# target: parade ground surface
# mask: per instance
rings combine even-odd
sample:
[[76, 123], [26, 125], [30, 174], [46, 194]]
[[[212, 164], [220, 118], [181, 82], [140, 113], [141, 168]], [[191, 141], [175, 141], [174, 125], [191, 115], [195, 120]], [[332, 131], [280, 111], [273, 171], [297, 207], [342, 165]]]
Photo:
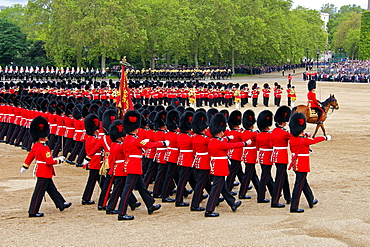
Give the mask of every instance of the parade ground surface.
[[[20, 148], [0, 143], [0, 216], [1, 220], [0, 237], [0, 245], [5, 246], [349, 246], [370, 246], [370, 212], [369, 208], [370, 188], [369, 130], [370, 122], [370, 84], [361, 84], [334, 82], [317, 82], [317, 98], [324, 100], [334, 93], [341, 107], [330, 116], [325, 123], [328, 134], [332, 135], [332, 141], [312, 145], [311, 170], [307, 179], [319, 204], [310, 209], [304, 196], [301, 197], [300, 207], [306, 211], [301, 214], [290, 213], [288, 208], [271, 208], [269, 204], [257, 204], [255, 188], [248, 192], [252, 199], [243, 201], [242, 206], [234, 213], [224, 201], [215, 210], [221, 214], [219, 218], [204, 218], [204, 212], [191, 212], [189, 208], [176, 208], [173, 203], [161, 203], [160, 199], [155, 200], [163, 205], [161, 209], [149, 216], [144, 205], [134, 211], [128, 210], [128, 214], [136, 216], [134, 221], [117, 221], [117, 215], [106, 215], [104, 211], [97, 211], [97, 205], [81, 205], [81, 198], [88, 174], [86, 170], [65, 164], [56, 166], [55, 184], [66, 200], [74, 204], [63, 212], [57, 210], [49, 197], [42, 203], [40, 211], [46, 214], [41, 218], [29, 218], [27, 212], [36, 180], [32, 176], [33, 165], [25, 174], [19, 172], [27, 153]], [[248, 83], [250, 88], [255, 81], [261, 86], [267, 81], [271, 87], [276, 80], [286, 89], [287, 79], [278, 73], [256, 76], [238, 77], [228, 81], [242, 83]], [[306, 104], [307, 82], [303, 82], [300, 70], [292, 78], [297, 91], [297, 104]], [[249, 104], [241, 111], [252, 108], [257, 113], [265, 109], [260, 95], [258, 107], [254, 108]], [[296, 176], [294, 172], [288, 171], [291, 190]], [[276, 109], [271, 98], [269, 109], [274, 113]], [[93, 200], [97, 201], [99, 190], [96, 186]], [[308, 124], [307, 132], [313, 132], [315, 125]], [[286, 105], [286, 92], [281, 102]], [[191, 194], [185, 201], [191, 202]], [[136, 190], [135, 195], [142, 201]], [[258, 174], [261, 170], [256, 165]], [[286, 202], [281, 198], [280, 203]], [[286, 71], [286, 75], [293, 71]], [[205, 206], [205, 201], [200, 206]]]

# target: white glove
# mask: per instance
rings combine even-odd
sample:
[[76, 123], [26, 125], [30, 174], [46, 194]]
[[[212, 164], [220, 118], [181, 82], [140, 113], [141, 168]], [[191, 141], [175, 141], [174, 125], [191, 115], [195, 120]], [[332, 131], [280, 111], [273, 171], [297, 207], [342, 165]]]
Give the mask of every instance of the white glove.
[[147, 139], [142, 140], [147, 143], [150, 142], [150, 141], [151, 140]]
[[22, 166], [20, 172], [21, 173], [23, 173], [28, 170], [26, 168]]
[[232, 135], [228, 136], [227, 136], [230, 140], [234, 139], [234, 136]]
[[165, 139], [164, 143], [167, 148], [170, 144], [170, 141], [166, 140]]
[[90, 162], [86, 159], [85, 158], [82, 164], [85, 166]]
[[248, 146], [252, 144], [252, 141], [251, 140], [247, 140], [246, 143]]
[[325, 136], [327, 141], [331, 141], [332, 137], [329, 135], [327, 135]]
[[65, 157], [64, 156], [60, 156], [55, 158], [58, 160], [60, 160], [61, 163], [65, 161]]

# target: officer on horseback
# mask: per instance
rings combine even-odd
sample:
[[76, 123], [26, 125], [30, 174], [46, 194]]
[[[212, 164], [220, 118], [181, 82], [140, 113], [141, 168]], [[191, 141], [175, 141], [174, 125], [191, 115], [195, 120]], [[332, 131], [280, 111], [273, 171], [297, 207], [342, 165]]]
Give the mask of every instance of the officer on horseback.
[[322, 124], [322, 116], [324, 112], [324, 111], [321, 106], [321, 102], [320, 102], [317, 100], [315, 91], [316, 87], [316, 81], [312, 80], [311, 79], [308, 83], [308, 91], [309, 91], [307, 95], [308, 102], [308, 106], [312, 109], [316, 110], [316, 111], [318, 115], [317, 123], [320, 124]]

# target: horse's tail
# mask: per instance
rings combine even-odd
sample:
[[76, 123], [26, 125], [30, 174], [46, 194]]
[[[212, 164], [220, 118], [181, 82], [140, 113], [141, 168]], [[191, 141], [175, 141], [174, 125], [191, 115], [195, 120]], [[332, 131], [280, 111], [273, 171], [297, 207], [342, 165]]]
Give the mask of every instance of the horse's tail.
[[293, 109], [292, 107], [292, 114], [296, 112], [297, 108], [298, 107], [294, 107]]

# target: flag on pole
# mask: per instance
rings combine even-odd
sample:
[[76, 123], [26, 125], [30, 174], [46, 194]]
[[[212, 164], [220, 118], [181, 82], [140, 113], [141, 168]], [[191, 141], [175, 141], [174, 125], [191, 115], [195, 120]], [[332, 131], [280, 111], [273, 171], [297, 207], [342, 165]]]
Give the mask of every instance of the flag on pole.
[[126, 66], [130, 66], [130, 64], [126, 62], [126, 57], [124, 57], [120, 63], [121, 63], [121, 75], [118, 98], [117, 107], [119, 110], [119, 116], [122, 120], [124, 114], [129, 110], [133, 110], [133, 106], [129, 88], [128, 88], [126, 71]]

